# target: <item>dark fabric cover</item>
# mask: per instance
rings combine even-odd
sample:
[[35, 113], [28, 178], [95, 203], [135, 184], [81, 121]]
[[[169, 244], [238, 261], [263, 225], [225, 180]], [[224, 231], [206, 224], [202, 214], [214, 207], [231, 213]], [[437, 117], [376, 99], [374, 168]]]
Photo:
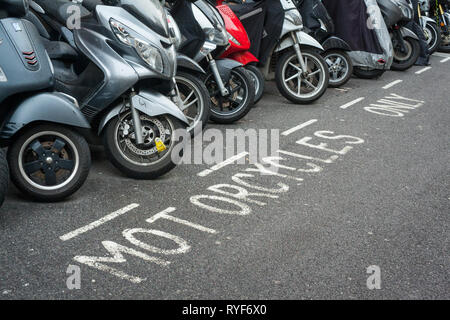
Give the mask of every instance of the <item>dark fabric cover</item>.
[[250, 52], [260, 60], [260, 64], [263, 65], [267, 63], [273, 49], [279, 40], [281, 35], [285, 12], [279, 0], [264, 0], [262, 1], [248, 1], [244, 4], [238, 5], [231, 5], [230, 8], [234, 11], [241, 21], [245, 28], [252, 44], [251, 47]]
[[171, 1], [172, 5], [170, 12], [173, 17], [178, 25], [181, 33], [182, 33], [183, 40], [178, 51], [183, 54], [191, 58], [194, 58], [203, 46], [206, 39], [206, 35], [205, 34], [201, 27], [195, 19], [192, 9], [192, 2], [184, 0], [180, 0], [176, 1]]
[[[332, 19], [327, 10], [320, 0], [304, 0], [296, 3], [296, 4], [302, 16], [303, 22], [307, 32], [317, 40], [322, 43], [329, 37], [334, 34], [335, 30], [334, 24]], [[322, 30], [320, 20], [324, 23], [327, 31]]]
[[102, 5], [104, 4], [102, 0], [83, 0], [82, 4], [86, 9], [90, 11], [94, 11], [96, 6], [98, 5]]
[[367, 13], [367, 8], [363, 0], [324, 0], [322, 1], [334, 22], [335, 26], [335, 34], [349, 44], [353, 51], [362, 51], [371, 53], [382, 54], [383, 52], [382, 48], [379, 43], [377, 36], [374, 30], [367, 27], [367, 22], [369, 17]]

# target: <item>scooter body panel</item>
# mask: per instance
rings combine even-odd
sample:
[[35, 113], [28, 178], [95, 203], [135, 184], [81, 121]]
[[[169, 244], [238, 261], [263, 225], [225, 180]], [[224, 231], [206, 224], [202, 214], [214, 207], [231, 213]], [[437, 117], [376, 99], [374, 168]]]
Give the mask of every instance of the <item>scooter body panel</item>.
[[0, 139], [9, 139], [11, 138], [24, 127], [34, 122], [47, 122], [59, 124], [86, 129], [90, 129], [91, 127], [79, 109], [74, 105], [73, 101], [63, 94], [55, 93], [40, 93], [24, 100], [16, 107], [13, 110], [5, 120], [0, 136]]
[[237, 52], [228, 56], [228, 58], [236, 61], [240, 63], [245, 66], [251, 63], [258, 63], [259, 61], [253, 54], [248, 51], [245, 51], [241, 52]]

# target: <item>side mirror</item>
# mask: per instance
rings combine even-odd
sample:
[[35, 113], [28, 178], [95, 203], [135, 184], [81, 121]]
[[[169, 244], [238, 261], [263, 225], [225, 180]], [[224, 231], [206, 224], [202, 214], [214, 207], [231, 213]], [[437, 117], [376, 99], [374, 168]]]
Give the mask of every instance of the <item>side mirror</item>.
[[29, 0], [0, 0], [0, 9], [1, 9], [7, 12], [8, 16], [14, 17], [18, 17], [19, 18], [24, 16], [28, 13], [29, 7]]

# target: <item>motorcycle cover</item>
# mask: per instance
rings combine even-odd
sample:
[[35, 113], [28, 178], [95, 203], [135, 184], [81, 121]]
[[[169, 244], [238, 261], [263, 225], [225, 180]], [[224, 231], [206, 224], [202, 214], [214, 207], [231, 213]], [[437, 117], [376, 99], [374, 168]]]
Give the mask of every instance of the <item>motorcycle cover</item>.
[[[349, 52], [355, 66], [366, 67], [377, 69], [389, 69], [393, 61], [393, 48], [390, 36], [387, 28], [378, 6], [376, 0], [323, 0], [323, 3], [334, 21], [335, 25], [335, 34], [344, 40], [349, 44], [353, 51]], [[386, 61], [386, 63], [379, 63], [380, 59]]]
[[248, 1], [244, 4], [239, 4], [233, 5], [229, 3], [231, 9], [241, 21], [245, 28], [251, 42], [250, 52], [259, 59], [261, 65], [265, 65], [278, 41], [280, 40], [285, 15], [284, 10], [279, 0], [256, 0], [254, 1]]

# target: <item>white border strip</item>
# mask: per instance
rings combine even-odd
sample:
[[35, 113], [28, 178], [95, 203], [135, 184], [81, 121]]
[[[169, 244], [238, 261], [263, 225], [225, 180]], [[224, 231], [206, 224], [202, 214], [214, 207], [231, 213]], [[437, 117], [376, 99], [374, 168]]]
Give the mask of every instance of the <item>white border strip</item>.
[[348, 103], [341, 106], [339, 107], [342, 109], [346, 109], [351, 106], [353, 106], [353, 105], [362, 101], [366, 98], [362, 97], [361, 97], [359, 98], [354, 100]]
[[419, 74], [420, 74], [431, 69], [433, 67], [428, 66], [430, 67], [426, 67], [414, 73]]
[[402, 80], [396, 80], [384, 86], [383, 89], [388, 89], [404, 81]]
[[282, 134], [283, 136], [287, 136], [310, 125], [313, 124], [318, 121], [317, 119], [313, 119], [311, 120], [310, 120], [297, 126], [283, 132]]
[[61, 241], [66, 241], [74, 238], [80, 235], [100, 226], [126, 213], [140, 206], [138, 205], [140, 204], [133, 203], [119, 210], [107, 215], [104, 217], [89, 224], [85, 226], [68, 233], [60, 237]]
[[248, 155], [250, 153], [246, 152], [243, 152], [239, 154], [229, 158], [222, 162], [214, 166], [199, 173], [198, 172], [198, 176], [203, 177], [204, 177], [212, 173], [221, 169], [226, 166], [227, 166], [244, 157]]

